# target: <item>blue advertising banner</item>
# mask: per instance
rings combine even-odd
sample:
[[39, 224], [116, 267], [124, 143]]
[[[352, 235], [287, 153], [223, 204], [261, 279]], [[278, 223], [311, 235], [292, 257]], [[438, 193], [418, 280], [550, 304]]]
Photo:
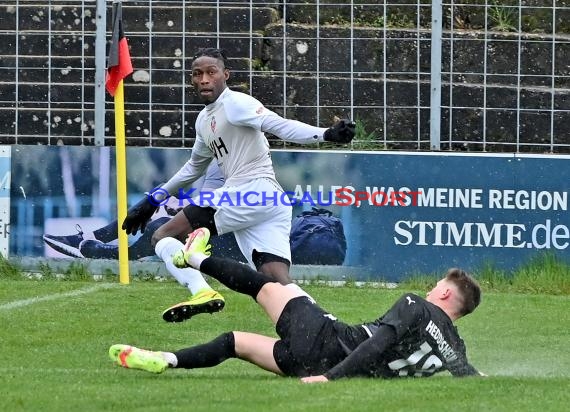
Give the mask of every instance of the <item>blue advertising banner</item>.
[[[568, 207], [570, 157], [539, 155], [439, 153], [272, 151], [277, 177], [287, 194], [286, 201], [293, 205], [293, 217], [314, 207], [328, 210], [340, 220], [346, 240], [343, 258], [334, 265], [360, 269], [360, 280], [377, 279], [396, 281], [405, 276], [441, 272], [452, 266], [458, 266], [473, 272], [488, 264], [510, 271], [547, 251], [570, 263], [570, 223]], [[114, 157], [112, 148], [25, 146], [12, 151], [11, 218], [10, 254], [14, 256], [85, 257], [113, 258], [116, 254], [116, 207]], [[190, 150], [172, 149], [127, 148], [129, 203], [134, 204], [149, 190], [164, 182], [187, 161]], [[109, 246], [107, 255], [86, 256], [79, 251], [79, 241], [94, 238]], [[137, 253], [130, 253], [131, 259], [154, 259], [148, 236], [130, 238], [130, 245], [141, 245]], [[237, 247], [230, 240], [217, 246], [221, 254]], [[170, 217], [167, 212], [156, 216], [156, 225]]]
[[342, 218], [347, 233], [348, 247], [345, 265], [372, 268], [377, 277], [395, 281], [403, 275], [440, 272], [451, 266], [458, 266], [473, 271], [487, 264], [506, 270], [514, 269], [542, 252], [550, 252], [570, 262], [570, 218], [568, 206], [570, 187], [570, 158], [562, 156], [492, 155], [444, 153], [368, 153], [274, 152], [273, 156], [280, 181], [287, 190], [295, 190], [297, 199], [301, 196], [324, 199], [321, 203]]

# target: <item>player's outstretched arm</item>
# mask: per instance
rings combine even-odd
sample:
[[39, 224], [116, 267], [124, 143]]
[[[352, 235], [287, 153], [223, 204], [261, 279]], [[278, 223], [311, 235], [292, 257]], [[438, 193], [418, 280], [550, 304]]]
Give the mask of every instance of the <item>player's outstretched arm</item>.
[[368, 339], [363, 342], [342, 361], [329, 370], [323, 375], [330, 380], [336, 380], [344, 377], [371, 376], [379, 369], [382, 362], [382, 357], [384, 352], [396, 343], [397, 339], [396, 331], [393, 327], [386, 325], [381, 325], [377, 331]]
[[301, 144], [310, 144], [324, 141], [324, 134], [328, 129], [314, 126], [295, 120], [286, 119], [276, 114], [266, 115], [261, 124], [261, 131], [275, 136], [285, 141]]
[[[203, 142], [197, 139], [190, 158], [162, 187], [162, 190], [170, 194], [178, 197], [179, 193], [179, 189], [187, 187], [193, 183], [205, 174], [208, 167], [212, 160], [212, 155], [205, 146]], [[205, 155], [198, 154], [199, 150], [209, 154]]]
[[336, 121], [330, 128], [320, 128], [308, 125], [297, 121], [284, 119], [274, 116], [263, 123], [264, 126], [269, 126], [268, 130], [264, 130], [277, 136], [284, 140], [299, 143], [311, 143], [324, 141], [341, 144], [351, 143], [355, 136], [355, 123], [347, 119], [343, 119]]
[[[178, 190], [187, 186], [195, 181], [204, 174], [208, 166], [211, 162], [211, 157], [201, 155], [197, 154], [197, 149], [193, 149], [192, 155], [186, 164], [179, 169], [167, 182], [153, 189], [146, 194], [145, 198], [141, 200], [127, 212], [127, 216], [122, 224], [122, 228], [128, 234], [135, 234], [139, 231], [144, 232], [146, 225], [152, 216], [161, 205], [165, 204], [170, 195], [179, 196]], [[202, 151], [209, 153], [203, 143], [202, 144]], [[200, 146], [197, 141], [196, 145]]]
[[325, 131], [323, 137], [325, 141], [336, 143], [344, 144], [348, 143], [352, 141], [355, 135], [355, 130], [356, 126], [355, 122], [351, 121], [347, 119], [341, 119], [332, 126]]
[[304, 144], [327, 141], [334, 143], [343, 144], [351, 142], [355, 135], [355, 123], [346, 119], [342, 119], [335, 122], [330, 128], [322, 128], [313, 126], [294, 120], [285, 119], [277, 115], [266, 116], [262, 123], [262, 131], [269, 133], [278, 137], [283, 140], [296, 143]]
[[153, 215], [157, 210], [159, 206], [157, 203], [152, 200], [152, 193], [149, 193], [135, 205], [129, 209], [127, 215], [122, 224], [122, 229], [126, 231], [127, 234], [135, 234], [139, 231], [144, 232], [146, 225]]
[[468, 361], [464, 353], [458, 353], [458, 358], [448, 364], [448, 369], [451, 374], [455, 377], [478, 376], [487, 376], [480, 372], [472, 365]]

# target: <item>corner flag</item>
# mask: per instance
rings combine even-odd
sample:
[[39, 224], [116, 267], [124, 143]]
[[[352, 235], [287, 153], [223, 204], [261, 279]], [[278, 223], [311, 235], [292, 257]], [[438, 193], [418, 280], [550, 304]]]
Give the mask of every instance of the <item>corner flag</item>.
[[123, 30], [121, 1], [115, 0], [113, 4], [113, 22], [111, 44], [109, 51], [106, 84], [106, 90], [114, 97], [115, 113], [115, 135], [117, 182], [117, 204], [119, 259], [119, 267], [120, 283], [129, 284], [128, 235], [122, 230], [121, 225], [127, 215], [126, 141], [125, 132], [124, 94], [123, 79], [133, 72], [133, 68], [127, 42]]
[[122, 9], [120, 1], [113, 3], [113, 22], [111, 43], [109, 51], [108, 62], [108, 66], [106, 80], [106, 89], [113, 97], [120, 82], [120, 81], [133, 72], [133, 69], [128, 46], [127, 40], [124, 35], [122, 19]]

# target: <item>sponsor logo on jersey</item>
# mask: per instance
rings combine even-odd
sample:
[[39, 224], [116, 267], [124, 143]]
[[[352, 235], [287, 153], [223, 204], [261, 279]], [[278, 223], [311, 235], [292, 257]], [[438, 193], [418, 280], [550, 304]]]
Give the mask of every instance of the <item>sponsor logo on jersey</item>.
[[209, 145], [208, 145], [210, 149], [214, 155], [216, 159], [219, 159], [223, 157], [225, 152], [226, 156], [229, 152], [228, 153], [228, 149], [223, 140], [221, 136], [217, 138], [213, 138]]
[[212, 133], [215, 133], [216, 127], [216, 121], [215, 116], [213, 116], [210, 123], [210, 126]]

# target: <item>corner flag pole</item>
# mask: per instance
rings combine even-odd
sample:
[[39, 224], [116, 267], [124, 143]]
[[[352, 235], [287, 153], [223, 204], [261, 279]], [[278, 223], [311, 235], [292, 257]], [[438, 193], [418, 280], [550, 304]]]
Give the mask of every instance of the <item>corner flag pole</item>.
[[124, 99], [123, 82], [122, 79], [119, 83], [114, 99], [115, 110], [116, 158], [117, 184], [117, 202], [118, 228], [119, 262], [119, 275], [120, 283], [127, 284], [130, 282], [129, 269], [128, 244], [128, 236], [124, 230], [122, 230], [121, 225], [127, 215], [126, 158], [125, 126], [124, 113]]
[[120, 283], [125, 284], [130, 283], [129, 270], [128, 245], [128, 236], [121, 226], [127, 215], [126, 158], [125, 121], [124, 112], [124, 94], [123, 79], [133, 72], [129, 49], [123, 30], [121, 1], [113, 1], [113, 23], [111, 44], [109, 52], [107, 77], [106, 82], [106, 89], [114, 98], [116, 150], [117, 196], [118, 234], [119, 256], [119, 275]]

